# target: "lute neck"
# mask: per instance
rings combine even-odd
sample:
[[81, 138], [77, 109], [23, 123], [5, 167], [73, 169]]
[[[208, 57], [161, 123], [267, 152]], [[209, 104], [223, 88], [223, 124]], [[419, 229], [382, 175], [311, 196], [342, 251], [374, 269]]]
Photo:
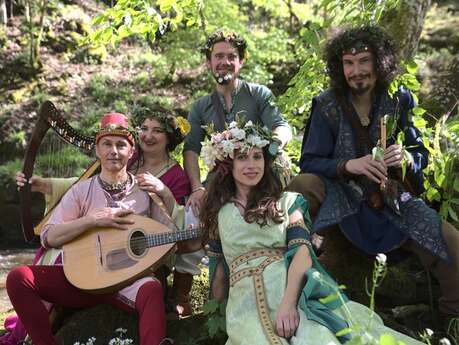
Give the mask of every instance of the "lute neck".
[[175, 242], [180, 241], [198, 238], [200, 234], [200, 228], [194, 228], [196, 229], [185, 230], [174, 232], [169, 232], [154, 234], [147, 235], [147, 247], [153, 247]]

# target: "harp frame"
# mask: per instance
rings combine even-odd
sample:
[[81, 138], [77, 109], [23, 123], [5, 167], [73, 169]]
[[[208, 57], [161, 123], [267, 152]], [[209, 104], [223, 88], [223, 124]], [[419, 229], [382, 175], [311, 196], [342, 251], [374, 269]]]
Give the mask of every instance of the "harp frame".
[[[88, 152], [93, 150], [95, 143], [95, 139], [91, 137], [83, 135], [73, 128], [63, 117], [51, 101], [45, 101], [42, 105], [33, 131], [25, 152], [23, 167], [22, 171], [28, 181], [32, 176], [38, 150], [46, 134], [50, 128], [64, 141]], [[34, 228], [31, 209], [32, 203], [32, 196], [31, 185], [27, 183], [19, 190], [20, 202], [20, 215], [23, 234], [26, 242], [30, 242], [34, 239], [35, 235], [39, 235], [42, 227], [49, 217], [53, 209], [49, 210], [39, 224]], [[96, 172], [100, 165], [98, 160], [92, 164], [78, 180], [79, 181], [86, 179], [91, 176]], [[55, 205], [59, 204], [56, 201]]]

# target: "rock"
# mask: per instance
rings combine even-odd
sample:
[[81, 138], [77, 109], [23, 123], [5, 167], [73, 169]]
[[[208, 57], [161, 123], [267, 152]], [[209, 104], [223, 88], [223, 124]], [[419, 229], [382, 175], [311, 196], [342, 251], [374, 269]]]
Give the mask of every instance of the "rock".
[[[324, 235], [324, 252], [319, 256], [319, 260], [331, 275], [338, 283], [346, 286], [346, 294], [353, 300], [366, 305], [369, 305], [369, 297], [366, 292], [366, 285], [370, 290], [371, 284], [371, 280], [374, 263], [373, 259], [365, 255], [354, 247], [336, 227], [327, 231]], [[415, 257], [410, 257], [409, 259], [395, 265], [389, 263], [387, 273], [382, 283], [376, 291], [377, 295], [376, 302], [379, 307], [388, 306], [392, 307], [398, 304], [406, 304], [419, 303], [428, 300], [427, 289], [427, 282], [422, 268]]]

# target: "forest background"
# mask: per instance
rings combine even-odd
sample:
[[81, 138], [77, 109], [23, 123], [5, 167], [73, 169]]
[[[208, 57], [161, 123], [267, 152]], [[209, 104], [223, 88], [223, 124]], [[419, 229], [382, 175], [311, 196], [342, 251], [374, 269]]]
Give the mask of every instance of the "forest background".
[[[0, 0], [0, 220], [0, 247], [8, 249], [24, 245], [19, 222], [19, 201], [13, 178], [15, 172], [21, 169], [24, 151], [34, 125], [39, 107], [45, 100], [52, 100], [73, 126], [85, 134], [93, 134], [101, 114], [114, 110], [126, 113], [139, 101], [158, 103], [174, 111], [177, 115], [186, 116], [193, 101], [212, 90], [214, 83], [205, 67], [204, 58], [200, 51], [208, 34], [219, 28], [237, 31], [248, 40], [249, 56], [241, 73], [242, 79], [267, 85], [277, 97], [276, 101], [294, 130], [295, 138], [287, 148], [296, 173], [304, 125], [309, 114], [311, 98], [327, 88], [327, 80], [322, 55], [323, 44], [337, 27], [376, 23], [384, 27], [396, 40], [401, 49], [402, 71], [392, 87], [404, 84], [418, 96], [418, 105], [413, 112], [415, 121], [431, 154], [429, 167], [425, 170], [426, 178], [424, 199], [446, 219], [459, 226], [459, 120], [458, 113], [459, 83], [459, 2], [452, 0], [237, 0]], [[44, 152], [38, 159], [35, 173], [47, 176], [77, 176], [87, 167], [91, 157], [49, 139]], [[44, 202], [37, 194], [34, 212], [40, 214]], [[174, 153], [181, 161], [181, 146]]]

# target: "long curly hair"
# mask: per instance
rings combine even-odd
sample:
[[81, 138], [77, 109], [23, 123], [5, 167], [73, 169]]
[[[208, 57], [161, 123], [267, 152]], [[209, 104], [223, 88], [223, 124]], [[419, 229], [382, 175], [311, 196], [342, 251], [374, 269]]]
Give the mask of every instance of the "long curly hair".
[[345, 79], [343, 70], [342, 57], [342, 52], [354, 47], [360, 43], [363, 43], [369, 46], [375, 58], [375, 65], [377, 78], [376, 89], [381, 90], [386, 89], [391, 83], [398, 71], [398, 58], [396, 52], [396, 45], [392, 38], [384, 31], [380, 27], [372, 25], [368, 25], [360, 27], [348, 29], [340, 32], [328, 42], [325, 48], [324, 59], [327, 65], [327, 70], [330, 80], [330, 87], [339, 94], [344, 95], [349, 87]]
[[[269, 221], [279, 224], [284, 220], [284, 212], [278, 208], [278, 200], [281, 198], [282, 188], [280, 181], [272, 168], [274, 158], [270, 155], [267, 148], [263, 148], [264, 162], [264, 173], [262, 178], [256, 187], [252, 188], [249, 193], [244, 220], [249, 223], [255, 222], [261, 226], [267, 225]], [[200, 216], [201, 227], [206, 232], [202, 235], [204, 244], [210, 239], [218, 238], [218, 213], [223, 206], [232, 200], [236, 193], [236, 185], [232, 173], [232, 160], [229, 159], [224, 162], [218, 162], [214, 170], [203, 205]], [[222, 163], [227, 166], [223, 169], [217, 167]]]

